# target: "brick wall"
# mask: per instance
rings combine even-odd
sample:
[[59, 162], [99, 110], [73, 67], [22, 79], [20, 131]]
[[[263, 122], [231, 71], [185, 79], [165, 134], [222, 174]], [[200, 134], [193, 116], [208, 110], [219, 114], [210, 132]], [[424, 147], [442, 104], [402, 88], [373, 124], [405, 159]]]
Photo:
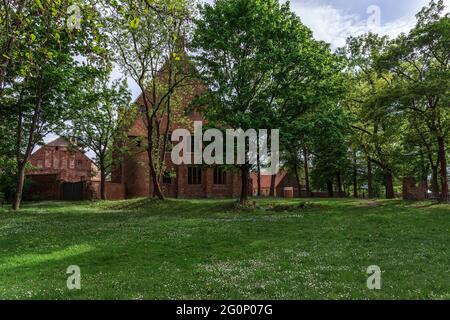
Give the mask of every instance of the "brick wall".
[[[176, 166], [168, 164], [166, 165], [171, 175], [171, 182], [167, 183], [161, 182], [160, 184], [165, 196], [177, 198], [198, 198], [231, 197], [236, 197], [240, 195], [241, 185], [241, 178], [239, 171], [226, 171], [225, 185], [214, 185], [214, 169], [211, 167], [205, 167], [201, 168], [201, 184], [197, 185], [189, 184], [188, 177], [188, 166], [184, 165]], [[122, 163], [122, 174], [121, 181], [123, 182], [125, 191], [125, 198], [146, 197], [154, 191], [149, 179], [148, 158], [146, 153], [140, 153], [133, 156], [126, 157]]]
[[300, 195], [297, 181], [295, 176], [290, 174], [286, 174], [276, 187], [276, 196], [281, 197], [283, 197], [284, 193], [284, 188], [288, 187], [288, 188], [292, 187], [293, 189], [293, 196], [295, 197], [299, 197]]
[[44, 146], [31, 155], [29, 163], [34, 167], [26, 173], [29, 175], [39, 175], [58, 174], [60, 180], [67, 182], [77, 182], [91, 179], [95, 173], [94, 168], [90, 159], [80, 151], [75, 151], [66, 147], [52, 147]]
[[59, 179], [58, 174], [43, 174], [37, 175], [29, 176], [30, 182], [30, 188], [24, 193], [23, 198], [28, 201], [37, 200], [45, 201], [46, 200], [59, 200], [61, 197], [61, 191], [62, 185]]
[[[125, 198], [125, 192], [124, 185], [120, 183], [116, 183], [108, 181], [105, 182], [106, 200], [121, 200]], [[88, 191], [85, 197], [88, 200], [98, 200], [101, 198], [100, 189], [100, 181], [93, 181], [88, 183], [87, 191]]]

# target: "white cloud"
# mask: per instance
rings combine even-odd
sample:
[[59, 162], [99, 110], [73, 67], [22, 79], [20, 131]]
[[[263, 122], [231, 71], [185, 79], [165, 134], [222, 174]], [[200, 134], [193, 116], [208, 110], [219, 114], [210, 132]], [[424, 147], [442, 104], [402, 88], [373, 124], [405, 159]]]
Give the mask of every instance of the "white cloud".
[[[322, 5], [312, 2], [306, 3], [294, 3], [292, 6], [293, 10], [300, 16], [304, 24], [311, 28], [316, 39], [330, 43], [333, 49], [343, 46], [349, 36], [354, 36], [366, 33], [369, 31], [383, 35], [387, 35], [392, 38], [403, 32], [407, 32], [414, 26], [416, 21], [414, 16], [406, 16], [385, 24], [377, 24], [375, 13], [372, 11], [363, 17], [355, 14], [351, 14], [336, 8], [330, 5]], [[382, 10], [379, 14], [382, 15]]]

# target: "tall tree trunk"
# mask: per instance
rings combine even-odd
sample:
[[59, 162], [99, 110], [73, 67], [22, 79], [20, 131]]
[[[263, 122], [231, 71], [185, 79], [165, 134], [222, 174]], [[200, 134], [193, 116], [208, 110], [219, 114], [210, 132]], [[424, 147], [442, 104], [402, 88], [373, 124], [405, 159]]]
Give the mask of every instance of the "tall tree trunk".
[[295, 175], [297, 184], [298, 192], [298, 197], [301, 197], [301, 186], [302, 188], [300, 178], [298, 171], [299, 170], [298, 167], [298, 162], [296, 161], [294, 165]]
[[270, 191], [270, 195], [271, 197], [275, 197], [275, 188], [276, 176], [274, 173], [271, 177]]
[[429, 168], [425, 160], [425, 156], [423, 152], [422, 152], [420, 156], [421, 169], [420, 182], [425, 184], [428, 191], [428, 178]]
[[[269, 192], [270, 197], [275, 197], [275, 189], [276, 175], [274, 174], [272, 174], [271, 179], [270, 190], [270, 194]], [[272, 143], [272, 141], [269, 142]]]
[[333, 197], [334, 195], [333, 189], [333, 185], [332, 181], [327, 181], [327, 188], [329, 197]]
[[106, 175], [105, 168], [103, 164], [100, 164], [100, 171], [101, 169], [100, 176], [100, 196], [101, 200], [106, 200]]
[[394, 199], [395, 197], [395, 195], [393, 185], [393, 177], [392, 172], [388, 169], [384, 169], [384, 174], [383, 172], [384, 177], [385, 191], [385, 195], [386, 199]]
[[[162, 192], [160, 187], [158, 174], [156, 171], [153, 156], [154, 148], [153, 141], [153, 131], [155, 123], [156, 110], [151, 110], [152, 114], [150, 116], [150, 108], [149, 103], [147, 100], [147, 91], [143, 84], [142, 80], [143, 76], [142, 76], [138, 83], [140, 87], [142, 94], [144, 105], [146, 110], [145, 115], [147, 130], [147, 153], [148, 157], [149, 177], [149, 197], [153, 197], [156, 196], [159, 200], [164, 200], [164, 196]], [[154, 105], [157, 100], [156, 91], [156, 83], [154, 78], [152, 84], [152, 100]], [[160, 150], [155, 150], [155, 154], [159, 156]], [[159, 127], [156, 127], [156, 129], [159, 133]]]
[[310, 184], [309, 177], [309, 173], [308, 156], [308, 152], [306, 148], [303, 149], [304, 163], [305, 182], [306, 194], [306, 196], [309, 197], [311, 196]]
[[374, 198], [373, 182], [372, 165], [371, 161], [369, 158], [367, 161], [368, 177], [367, 175], [368, 181], [368, 198], [370, 199]]
[[161, 189], [157, 173], [154, 166], [154, 162], [152, 158], [152, 153], [149, 149], [147, 153], [149, 158], [149, 162], [150, 180], [149, 178], [150, 187], [149, 192], [152, 192], [151, 186], [152, 188], [153, 186], [153, 193], [150, 193], [159, 199], [163, 200], [165, 199]]
[[426, 149], [426, 153], [431, 171], [431, 187], [432, 195], [434, 199], [438, 199], [439, 197], [439, 180], [438, 176], [439, 176], [438, 170], [439, 166], [439, 157], [437, 157], [437, 161], [436, 164], [433, 158], [435, 154], [435, 153], [425, 137], [419, 130], [417, 130]]
[[259, 138], [258, 136], [257, 143], [257, 180], [257, 196], [260, 197], [261, 195], [261, 168], [260, 161], [259, 144]]
[[14, 201], [13, 206], [13, 210], [17, 210], [20, 208], [22, 197], [23, 190], [25, 177], [25, 171], [26, 163], [24, 164], [20, 163], [18, 166], [18, 174], [16, 184], [16, 189]]
[[342, 188], [341, 173], [339, 172], [336, 174], [337, 184], [339, 195], [340, 197], [342, 193]]
[[431, 167], [432, 171], [431, 182], [431, 189], [433, 196], [434, 199], [438, 199], [439, 197], [440, 188], [439, 187], [439, 177], [438, 166], [432, 165]]
[[354, 198], [358, 198], [358, 186], [357, 177], [358, 179], [357, 172], [357, 161], [356, 152], [354, 149], [353, 156], [353, 196]]
[[[27, 141], [27, 146], [22, 158], [21, 155], [21, 146], [23, 134], [23, 116], [22, 112], [19, 112], [17, 126], [16, 149], [16, 158], [18, 173], [17, 172], [16, 192], [14, 202], [12, 206], [13, 210], [18, 210], [21, 204], [25, 175], [26, 166], [32, 151], [35, 145], [35, 137], [42, 104], [42, 87], [43, 79], [41, 74], [38, 78], [38, 85], [36, 95], [37, 100], [35, 106], [31, 124], [28, 134]], [[18, 105], [19, 109], [22, 99], [22, 94], [21, 94]]]
[[449, 191], [448, 182], [447, 167], [447, 163], [445, 147], [445, 140], [443, 136], [439, 136], [437, 140], [438, 144], [439, 161], [440, 165], [440, 169], [441, 189], [441, 194], [439, 200], [442, 203], [447, 203], [449, 199], [448, 196]]
[[[161, 200], [164, 200], [164, 196], [162, 192], [160, 187], [158, 174], [156, 171], [153, 156], [153, 125], [154, 125], [153, 121], [153, 117], [147, 117], [148, 121], [147, 127], [148, 147], [147, 145], [148, 164], [150, 176], [149, 179], [149, 197], [156, 197]], [[156, 154], [157, 154], [159, 158], [159, 150], [156, 150]], [[153, 192], [151, 191], [153, 187]], [[159, 128], [156, 129], [159, 130]]]
[[241, 166], [241, 180], [242, 185], [241, 189], [240, 202], [241, 204], [245, 204], [248, 200], [249, 182], [249, 169], [247, 164]]

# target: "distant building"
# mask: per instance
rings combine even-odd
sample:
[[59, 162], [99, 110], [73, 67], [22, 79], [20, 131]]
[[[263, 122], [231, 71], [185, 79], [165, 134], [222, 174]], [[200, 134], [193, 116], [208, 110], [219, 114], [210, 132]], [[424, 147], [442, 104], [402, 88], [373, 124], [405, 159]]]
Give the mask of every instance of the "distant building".
[[99, 180], [98, 171], [92, 160], [87, 157], [83, 152], [64, 138], [61, 137], [43, 146], [31, 155], [29, 162], [33, 168], [27, 171], [26, 175], [31, 184], [29, 191], [23, 196], [26, 200], [81, 200], [86, 198], [86, 182]]
[[[300, 195], [297, 181], [295, 176], [290, 174], [285, 171], [279, 171], [275, 178], [275, 197], [284, 197], [284, 188], [293, 188], [293, 193], [294, 197], [299, 197]], [[261, 196], [270, 196], [270, 189], [271, 185], [272, 177], [271, 175], [261, 175]], [[256, 173], [252, 173], [251, 176], [253, 191], [253, 195], [257, 196], [258, 188], [258, 176]]]

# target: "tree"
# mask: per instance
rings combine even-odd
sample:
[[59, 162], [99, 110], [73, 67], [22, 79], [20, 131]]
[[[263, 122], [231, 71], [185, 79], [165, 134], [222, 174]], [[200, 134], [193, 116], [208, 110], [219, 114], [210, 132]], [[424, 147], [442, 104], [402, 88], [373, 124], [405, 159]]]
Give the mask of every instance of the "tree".
[[95, 163], [100, 170], [100, 195], [102, 200], [106, 200], [106, 191], [105, 184], [106, 178], [111, 172], [116, 164], [114, 160], [118, 160], [123, 152], [120, 147], [126, 136], [125, 128], [134, 120], [133, 111], [128, 109], [130, 99], [126, 82], [115, 81], [110, 85], [109, 76], [109, 72], [103, 75], [88, 81], [77, 97], [78, 103], [78, 107], [73, 114], [70, 123], [63, 132], [62, 135], [76, 138], [77, 143], [84, 148], [87, 148], [95, 154]]
[[439, 160], [435, 138], [429, 131], [424, 122], [423, 119], [419, 119], [413, 114], [407, 114], [407, 121], [402, 129], [404, 133], [402, 140], [402, 150], [403, 154], [399, 161], [403, 164], [402, 171], [404, 176], [414, 176], [422, 183], [426, 183], [428, 187], [428, 177], [431, 172], [431, 181], [430, 188], [434, 199], [438, 199], [440, 194], [439, 179]]
[[[176, 105], [177, 89], [191, 85], [188, 81], [192, 75], [192, 69], [187, 60], [184, 48], [189, 31], [190, 4], [188, 0], [158, 0], [154, 1], [134, 0], [123, 1], [107, 1], [107, 6], [105, 12], [105, 30], [111, 40], [111, 50], [116, 53], [115, 60], [125, 73], [133, 79], [139, 86], [143, 103], [145, 109], [143, 113], [147, 132], [147, 142], [146, 146], [150, 176], [149, 183], [150, 197], [155, 196], [160, 199], [164, 199], [159, 180], [163, 171], [165, 152], [169, 131], [172, 121], [173, 109]], [[160, 131], [165, 127], [164, 133]]]
[[370, 34], [348, 39], [345, 48], [340, 49], [340, 53], [347, 58], [347, 70], [350, 80], [346, 86], [352, 90], [348, 92], [345, 104], [349, 113], [353, 115], [351, 126], [355, 132], [353, 136], [357, 145], [367, 156], [369, 161], [377, 165], [383, 170], [385, 193], [387, 199], [394, 198], [394, 159], [393, 155], [396, 151], [396, 145], [399, 138], [399, 117], [388, 110], [388, 104], [380, 98], [391, 83], [391, 79], [386, 72], [378, 71], [376, 67], [376, 60], [386, 49], [388, 38]]
[[[3, 62], [2, 79], [2, 92], [0, 96], [2, 107], [15, 120], [10, 125], [15, 133], [13, 137], [17, 183], [15, 199], [13, 205], [13, 209], [19, 209], [21, 201], [26, 168], [30, 155], [37, 143], [41, 142], [44, 136], [67, 119], [71, 111], [75, 106], [68, 103], [71, 95], [75, 93], [83, 78], [91, 73], [92, 69], [83, 65], [76, 60], [75, 56], [84, 54], [86, 58], [102, 54], [99, 44], [101, 37], [97, 34], [96, 23], [96, 12], [87, 5], [83, 7], [84, 13], [91, 18], [81, 25], [79, 30], [66, 28], [67, 17], [66, 12], [72, 1], [62, 3], [48, 0], [42, 0], [29, 3], [23, 2], [23, 7], [15, 4], [7, 7], [8, 15], [16, 17], [20, 23], [15, 24], [14, 34], [7, 34], [6, 38], [13, 40], [14, 46], [8, 46], [7, 63]], [[7, 31], [10, 26], [2, 26]]]
[[313, 145], [312, 151], [313, 155], [313, 170], [312, 174], [314, 178], [315, 185], [318, 187], [326, 185], [330, 197], [333, 197], [333, 181], [336, 181], [337, 189], [339, 193], [343, 193], [342, 186], [342, 181], [344, 173], [350, 165], [348, 159], [347, 133], [348, 127], [347, 120], [342, 110], [338, 108], [332, 108], [315, 114], [313, 119], [311, 134]]
[[[276, 121], [279, 125], [282, 132], [281, 147], [286, 156], [285, 160], [289, 163], [287, 167], [292, 167], [293, 171], [297, 174], [299, 165], [303, 164], [303, 174], [305, 181], [306, 195], [310, 196], [311, 192], [310, 179], [310, 165], [317, 141], [317, 133], [319, 129], [315, 124], [320, 122], [320, 118], [330, 116], [334, 111], [338, 115], [341, 111], [337, 107], [345, 92], [341, 71], [342, 67], [342, 60], [337, 56], [331, 53], [328, 45], [314, 40], [308, 43], [302, 42], [302, 47], [308, 50], [302, 50], [302, 61], [313, 59], [308, 65], [303, 64], [296, 81], [289, 84], [290, 90], [285, 90], [280, 99], [285, 106], [278, 114]], [[297, 176], [298, 185], [300, 189], [299, 177]]]
[[12, 0], [8, 1], [2, 1], [0, 8], [0, 68], [0, 96], [2, 95], [5, 87], [13, 75], [16, 68], [18, 67], [16, 59], [14, 59], [13, 54], [22, 34], [23, 25], [27, 23], [27, 20], [31, 13], [29, 10], [25, 10], [27, 7], [32, 5], [32, 1], [22, 0]]
[[449, 190], [448, 183], [446, 146], [450, 132], [450, 98], [448, 92], [450, 84], [450, 57], [448, 50], [450, 43], [450, 14], [444, 14], [443, 0], [432, 1], [416, 15], [418, 20], [416, 27], [407, 35], [401, 35], [390, 43], [389, 48], [378, 60], [379, 69], [391, 72], [393, 79], [389, 90], [380, 98], [389, 103], [389, 107], [394, 109], [398, 114], [402, 114], [412, 119], [414, 123], [420, 122], [424, 125], [418, 125], [419, 130], [427, 129], [427, 133], [422, 133], [424, 144], [428, 133], [434, 137], [439, 160], [441, 189], [440, 202], [447, 202]]
[[[326, 60], [332, 57], [326, 44], [314, 41], [311, 31], [303, 25], [298, 17], [290, 10], [289, 3], [280, 5], [278, 1], [236, 0], [229, 1], [219, 0], [212, 5], [206, 4], [200, 7], [200, 18], [195, 21], [196, 25], [193, 42], [193, 46], [199, 53], [196, 57], [202, 79], [208, 86], [208, 103], [204, 113], [209, 122], [217, 127], [248, 130], [254, 128], [281, 129], [283, 135], [286, 124], [300, 115], [312, 104], [311, 99], [317, 91], [311, 89], [319, 87], [320, 82], [319, 78], [328, 72]], [[240, 165], [242, 184], [240, 202], [247, 202], [248, 186], [248, 177], [250, 164]]]

